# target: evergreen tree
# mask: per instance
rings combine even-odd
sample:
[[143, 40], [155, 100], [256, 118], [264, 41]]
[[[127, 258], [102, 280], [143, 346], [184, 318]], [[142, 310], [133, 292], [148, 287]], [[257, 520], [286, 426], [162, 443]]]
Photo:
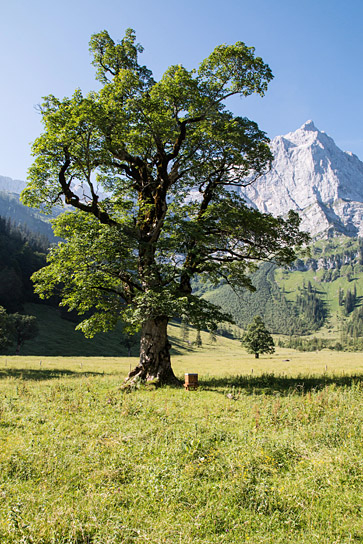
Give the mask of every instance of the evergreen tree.
[[339, 306], [342, 306], [344, 303], [344, 291], [343, 289], [339, 287], [338, 297]]
[[198, 327], [196, 335], [196, 339], [194, 343], [195, 346], [197, 347], [201, 347], [202, 345], [201, 333], [199, 328]]
[[347, 315], [353, 311], [355, 304], [355, 298], [350, 289], [347, 289], [347, 292], [345, 297], [344, 308], [345, 314]]
[[189, 328], [187, 320], [185, 316], [183, 316], [181, 323], [181, 335], [183, 342], [188, 343], [189, 343]]

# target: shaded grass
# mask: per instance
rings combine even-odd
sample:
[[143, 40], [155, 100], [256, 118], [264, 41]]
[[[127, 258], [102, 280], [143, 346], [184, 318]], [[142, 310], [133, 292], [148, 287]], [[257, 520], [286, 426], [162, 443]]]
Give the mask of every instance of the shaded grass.
[[[330, 385], [338, 387], [350, 387], [355, 384], [363, 382], [363, 374], [351, 374], [333, 375], [325, 373], [321, 375], [299, 375], [295, 377], [270, 373], [265, 373], [258, 376], [251, 375], [203, 376], [199, 379], [200, 389], [222, 391], [226, 388], [241, 391], [251, 394], [288, 394], [292, 392], [303, 393], [314, 390], [320, 390]], [[0, 368], [0, 381], [13, 378], [25, 381], [45, 381], [63, 378], [84, 378], [105, 376], [105, 371], [95, 372], [83, 371], [83, 363], [79, 363], [79, 370], [73, 370], [56, 368], [50, 369], [44, 368], [29, 368], [25, 365], [21, 368], [14, 368], [10, 367]], [[180, 389], [180, 385], [168, 387], [171, 388]]]
[[[110, 357], [123, 355], [127, 355], [127, 348], [121, 344], [121, 325], [118, 325], [114, 331], [107, 333], [100, 333], [93, 339], [86, 339], [82, 332], [75, 330], [76, 323], [61, 318], [57, 308], [41, 304], [26, 304], [23, 312], [36, 316], [39, 329], [39, 333], [37, 337], [31, 340], [27, 341], [21, 349], [23, 355], [44, 357], [45, 356], [106, 356]], [[8, 348], [8, 354], [15, 353], [15, 346]], [[133, 354], [137, 355], [137, 346], [133, 349]]]
[[210, 389], [233, 388], [237, 394], [239, 393], [276, 395], [303, 394], [308, 392], [321, 390], [329, 386], [341, 387], [345, 388], [354, 386], [363, 382], [363, 374], [341, 375], [329, 375], [327, 374], [310, 376], [302, 375], [295, 377], [290, 377], [285, 375], [263, 374], [260, 376], [239, 376], [217, 377], [203, 378], [200, 383], [203, 388]]
[[[79, 377], [80, 373], [68, 370], [56, 369], [58, 370], [50, 370], [46, 369], [42, 370], [25, 368], [21, 369], [8, 368], [4, 369], [0, 369], [0, 379], [14, 378], [24, 380], [38, 381], [43, 380], [47, 380], [58, 379], [64, 377]], [[87, 372], [81, 374], [84, 377], [102, 375], [102, 372]]]

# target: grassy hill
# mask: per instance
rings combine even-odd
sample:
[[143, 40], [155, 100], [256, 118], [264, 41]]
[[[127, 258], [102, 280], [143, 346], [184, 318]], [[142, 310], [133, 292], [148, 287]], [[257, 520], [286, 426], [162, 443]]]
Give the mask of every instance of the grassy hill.
[[[309, 282], [319, 292], [326, 303], [331, 317], [342, 312], [342, 305], [339, 305], [339, 290], [343, 290], [345, 294], [349, 290], [353, 291], [355, 286], [357, 293], [357, 305], [361, 304], [363, 297], [363, 261], [361, 240], [354, 240], [343, 236], [329, 240], [319, 241], [311, 247], [311, 256], [303, 260], [299, 260], [295, 268], [291, 270], [278, 269], [275, 274], [275, 278], [279, 286], [284, 292], [288, 301], [296, 301], [297, 291]], [[295, 269], [299, 266], [306, 268], [302, 270]]]
[[[328, 240], [322, 240], [313, 245], [311, 249], [311, 257], [302, 262], [306, 270], [294, 270], [287, 271], [280, 269], [275, 272], [275, 280], [289, 303], [295, 304], [300, 292], [310, 284], [313, 291], [317, 293], [325, 308], [325, 318], [320, 334], [328, 334], [332, 330], [336, 335], [351, 320], [354, 309], [362, 306], [363, 294], [363, 263], [362, 240], [343, 237], [339, 237]], [[346, 303], [348, 294], [354, 294], [354, 300], [349, 308]], [[297, 266], [301, 266], [301, 260]]]
[[[32, 340], [25, 343], [21, 350], [21, 355], [48, 356], [110, 356], [126, 356], [128, 352], [127, 347], [121, 343], [122, 337], [122, 329], [121, 324], [115, 331], [108, 333], [100, 333], [93, 339], [89, 339], [85, 338], [82, 332], [75, 330], [75, 323], [61, 317], [59, 310], [55, 307], [41, 304], [34, 304], [30, 303], [24, 305], [24, 313], [36, 316], [39, 329], [39, 335]], [[11, 346], [6, 353], [13, 354], [15, 347]], [[135, 347], [132, 352], [136, 354]]]

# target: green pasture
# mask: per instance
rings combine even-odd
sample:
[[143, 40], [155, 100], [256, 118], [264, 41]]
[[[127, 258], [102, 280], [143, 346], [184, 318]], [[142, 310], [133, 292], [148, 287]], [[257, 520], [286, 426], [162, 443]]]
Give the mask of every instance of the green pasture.
[[[336, 352], [329, 350], [305, 353], [290, 349], [278, 348], [274, 355], [263, 355], [258, 359], [239, 348], [230, 350], [227, 356], [222, 350], [214, 347], [199, 349], [192, 349], [186, 354], [176, 354], [172, 357], [173, 367], [176, 374], [180, 379], [184, 380], [184, 373], [192, 373], [197, 372], [202, 380], [214, 376], [220, 376], [232, 378], [236, 375], [253, 375], [258, 376], [264, 374], [286, 375], [294, 377], [309, 374], [349, 374], [363, 373], [363, 354], [359, 352]], [[132, 368], [138, 363], [138, 357], [73, 357], [3, 356], [0, 359], [0, 376], [40, 380], [55, 376], [60, 377], [81, 376], [86, 373], [94, 373], [99, 376], [108, 375], [117, 376], [121, 382]], [[227, 339], [223, 340], [228, 343]]]
[[0, 357], [0, 543], [5, 544], [89, 544], [286, 543], [323, 544], [363, 542], [363, 420], [363, 353], [323, 352], [306, 354], [279, 348], [273, 356], [262, 356], [258, 361], [241, 349], [236, 341], [218, 337], [216, 344], [208, 344], [208, 334], [203, 335], [203, 348], [182, 350], [178, 327], [170, 329], [174, 352], [173, 361], [176, 372], [182, 379], [184, 372], [199, 372], [200, 389], [187, 392], [182, 388], [140, 386], [132, 392], [122, 391], [122, 380], [137, 358], [67, 357]]

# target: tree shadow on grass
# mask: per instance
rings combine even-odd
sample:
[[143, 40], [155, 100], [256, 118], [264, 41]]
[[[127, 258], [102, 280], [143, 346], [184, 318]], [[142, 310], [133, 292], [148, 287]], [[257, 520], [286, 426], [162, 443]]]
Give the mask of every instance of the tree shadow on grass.
[[105, 373], [101, 372], [78, 372], [62, 369], [24, 369], [4, 368], [0, 370], [0, 379], [13, 378], [24, 380], [41, 381], [46, 380], [57, 379], [65, 377], [76, 377], [101, 376]]
[[321, 390], [328, 386], [334, 385], [337, 387], [350, 387], [357, 384], [363, 383], [363, 374], [347, 375], [330, 375], [326, 374], [318, 375], [290, 377], [280, 375], [268, 374], [264, 374], [260, 376], [240, 376], [201, 378], [199, 381], [200, 386], [205, 390], [211, 390], [225, 394], [227, 390], [232, 393], [275, 395], [285, 396], [291, 394], [304, 394], [313, 391]]

